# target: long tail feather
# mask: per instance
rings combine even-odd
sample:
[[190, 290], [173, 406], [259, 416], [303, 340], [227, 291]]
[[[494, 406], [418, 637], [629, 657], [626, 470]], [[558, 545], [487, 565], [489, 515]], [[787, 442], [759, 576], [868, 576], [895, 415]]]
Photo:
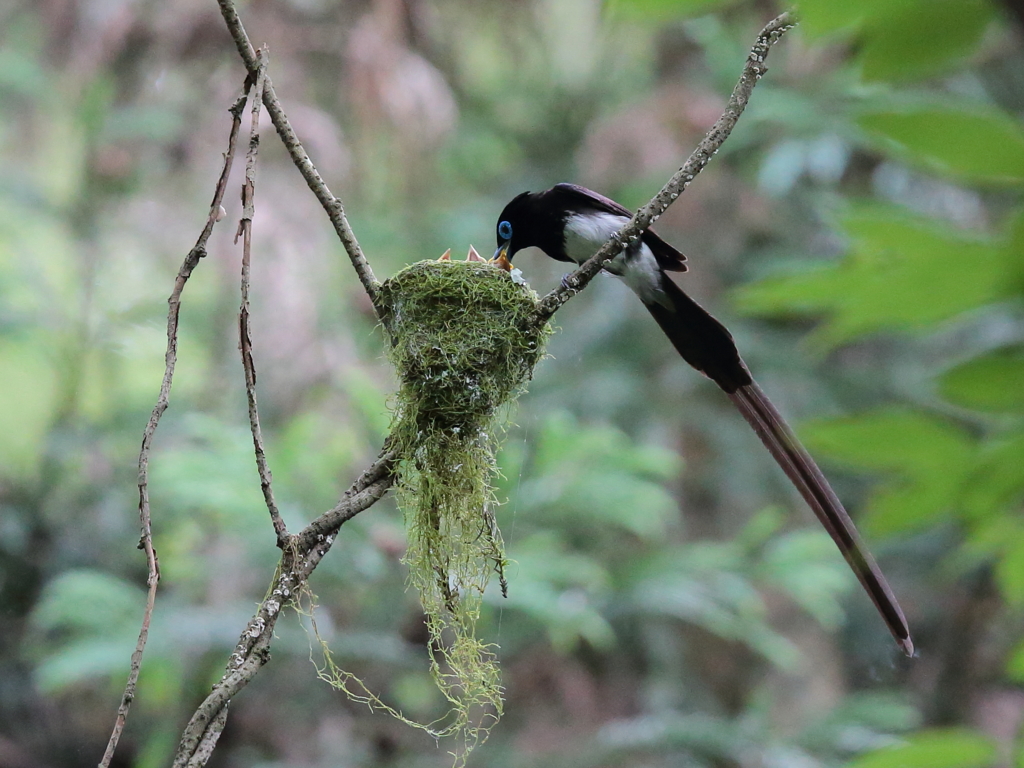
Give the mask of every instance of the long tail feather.
[[863, 543], [852, 521], [821, 471], [774, 406], [749, 374], [727, 329], [663, 274], [661, 295], [668, 300], [663, 303], [645, 301], [645, 305], [683, 358], [718, 384], [730, 398], [811, 508], [837, 545], [877, 608], [901, 649], [910, 657], [914, 649], [905, 617], [883, 575]]
[[821, 471], [774, 406], [754, 381], [728, 395], [813, 511], [834, 541], [874, 603], [897, 643], [906, 655], [913, 656], [914, 648], [907, 622], [901, 609], [884, 576], [863, 543], [852, 521]]

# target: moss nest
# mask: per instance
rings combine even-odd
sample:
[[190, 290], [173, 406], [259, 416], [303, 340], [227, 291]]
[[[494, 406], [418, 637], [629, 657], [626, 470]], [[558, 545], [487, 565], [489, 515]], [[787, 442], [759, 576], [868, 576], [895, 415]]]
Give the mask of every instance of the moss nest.
[[521, 391], [542, 353], [546, 327], [537, 328], [534, 319], [538, 298], [531, 289], [512, 280], [508, 272], [484, 262], [420, 261], [395, 275], [381, 286], [380, 297], [384, 309], [383, 320], [391, 341], [390, 357], [403, 383], [399, 398], [402, 409], [416, 416], [420, 427], [440, 430], [472, 426], [486, 420]]
[[462, 736], [462, 760], [501, 714], [502, 700], [494, 647], [479, 641], [474, 631], [489, 576], [497, 570], [504, 590], [504, 554], [494, 515], [495, 453], [512, 404], [524, 388], [542, 354], [550, 326], [536, 321], [537, 296], [530, 288], [513, 280], [509, 272], [481, 261], [421, 261], [400, 272], [381, 286], [382, 321], [390, 340], [389, 356], [402, 381], [394, 405], [391, 442], [399, 457], [398, 501], [406, 517], [409, 541], [406, 556], [410, 583], [419, 593], [431, 638], [431, 667], [436, 683], [451, 705], [452, 720], [443, 732]]

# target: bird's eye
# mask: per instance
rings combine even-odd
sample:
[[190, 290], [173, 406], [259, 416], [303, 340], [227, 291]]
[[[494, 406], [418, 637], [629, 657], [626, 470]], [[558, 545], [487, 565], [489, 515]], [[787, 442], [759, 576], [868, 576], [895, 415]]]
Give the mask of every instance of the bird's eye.
[[498, 235], [503, 240], [509, 240], [512, 236], [512, 224], [506, 220], [505, 221], [501, 221], [498, 227]]

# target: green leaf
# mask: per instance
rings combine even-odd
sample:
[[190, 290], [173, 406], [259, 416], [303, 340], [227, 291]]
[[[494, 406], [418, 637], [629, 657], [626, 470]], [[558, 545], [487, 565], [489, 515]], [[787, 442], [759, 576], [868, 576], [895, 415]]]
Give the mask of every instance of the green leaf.
[[863, 75], [867, 80], [908, 80], [934, 73], [962, 59], [976, 49], [995, 13], [988, 0], [864, 0], [844, 3], [833, 0], [802, 0], [799, 10], [802, 30], [813, 37], [836, 33], [857, 31]]
[[1024, 494], [1024, 463], [1021, 459], [1024, 454], [1024, 430], [987, 440], [982, 445], [975, 459], [974, 468], [963, 491], [964, 510], [970, 519], [977, 520], [1002, 514], [1010, 506], [1018, 503]]
[[864, 113], [858, 120], [859, 125], [878, 148], [889, 155], [925, 170], [972, 183], [997, 185], [1016, 184], [1024, 182], [1024, 129], [1019, 122], [1006, 114], [983, 105], [966, 103], [954, 106], [909, 106], [899, 111], [880, 111]]
[[799, 741], [804, 747], [819, 753], [824, 750], [834, 750], [837, 744], [851, 745], [850, 734], [857, 731], [856, 743], [870, 747], [875, 745], [890, 744], [893, 731], [906, 731], [920, 726], [921, 716], [917, 709], [895, 692], [850, 692], [831, 709], [814, 713], [803, 723]]
[[128, 632], [118, 632], [103, 636], [99, 635], [69, 642], [54, 652], [41, 659], [34, 672], [34, 680], [40, 689], [48, 693], [54, 693], [80, 682], [93, 678], [103, 677], [124, 671], [132, 652], [133, 640]]
[[516, 494], [521, 503], [542, 513], [546, 520], [566, 518], [620, 527], [644, 539], [659, 540], [665, 533], [666, 527], [677, 514], [677, 502], [658, 481], [668, 480], [679, 472], [680, 460], [675, 453], [662, 448], [635, 445], [625, 433], [609, 426], [578, 424], [569, 413], [556, 413], [549, 416], [544, 424], [533, 461], [535, 478], [519, 487]]
[[779, 666], [791, 669], [800, 656], [792, 643], [769, 627], [766, 606], [760, 593], [745, 571], [750, 570], [742, 549], [733, 542], [714, 544], [705, 542], [699, 545], [668, 548], [637, 563], [628, 579], [632, 585], [623, 606], [628, 610], [671, 617], [702, 627], [712, 633], [728, 640], [742, 642]]
[[866, 754], [847, 764], [847, 768], [984, 768], [995, 764], [997, 757], [996, 747], [991, 739], [976, 732], [965, 729], [923, 731], [915, 734], [900, 744]]
[[1006, 671], [1008, 676], [1013, 682], [1020, 683], [1024, 683], [1024, 641], [1021, 641], [1014, 649], [1007, 664]]
[[844, 616], [840, 599], [855, 584], [853, 574], [838, 554], [834, 544], [826, 533], [816, 530], [797, 530], [775, 538], [766, 548], [761, 572], [766, 580], [783, 591], [824, 626], [832, 628], [838, 627]]
[[599, 648], [608, 647], [614, 640], [613, 632], [600, 610], [611, 579], [600, 563], [593, 559], [570, 550], [555, 533], [535, 533], [516, 545], [513, 552], [517, 566], [507, 598], [501, 601], [502, 606], [521, 610], [539, 622], [546, 630], [553, 646], [561, 652], [569, 653], [582, 639]]
[[996, 562], [995, 572], [996, 582], [1004, 599], [1012, 606], [1017, 607], [1024, 605], [1024, 537], [1019, 536], [1007, 542], [1006, 547]]
[[836, 0], [801, 0], [799, 10], [801, 28], [810, 36], [821, 36], [842, 30], [855, 28], [874, 19], [891, 14], [894, 8], [911, 7], [919, 0], [860, 0], [856, 2], [836, 2]]
[[172, 506], [173, 510], [188, 517], [200, 510], [206, 522], [228, 524], [251, 520], [253, 514], [262, 504], [257, 471], [252, 456], [252, 445], [247, 440], [247, 430], [205, 415], [189, 414], [185, 426], [190, 441], [155, 453], [160, 462], [154, 461], [150, 476], [151, 494], [160, 493]]
[[925, 474], [953, 457], [964, 459], [975, 445], [965, 431], [921, 413], [905, 410], [888, 409], [863, 413], [856, 416], [805, 423], [800, 430], [806, 441], [815, 450], [851, 467]]
[[775, 507], [768, 507], [757, 512], [744, 526], [738, 534], [732, 537], [732, 541], [745, 550], [750, 551], [758, 550], [765, 546], [786, 524], [786, 516], [782, 509]]
[[867, 526], [877, 535], [918, 528], [952, 511], [968, 474], [972, 470], [977, 441], [962, 429], [924, 414], [893, 409], [872, 412], [841, 419], [813, 422], [803, 426], [802, 433], [812, 452], [856, 468], [886, 471], [896, 476], [876, 490], [868, 505]]
[[995, 350], [955, 367], [942, 376], [939, 383], [940, 392], [944, 398], [956, 404], [984, 411], [1003, 413], [1024, 414], [1024, 346], [1014, 346]]
[[1008, 227], [1008, 236], [1004, 248], [1004, 257], [1007, 267], [1007, 286], [1010, 292], [1019, 296], [1024, 294], [1024, 210], [1018, 210], [1013, 214]]
[[48, 583], [31, 615], [32, 638], [31, 651], [39, 660], [34, 673], [36, 682], [44, 691], [57, 691], [82, 680], [117, 672], [122, 673], [138, 632], [145, 597], [142, 590], [122, 580], [98, 571], [83, 569], [65, 572]]
[[48, 583], [32, 613], [32, 626], [43, 633], [58, 630], [66, 632], [99, 633], [124, 627], [132, 627], [140, 618], [144, 594], [136, 587], [122, 580], [101, 572], [83, 569], [65, 572]]
[[57, 375], [44, 353], [45, 342], [37, 343], [0, 339], [0, 436], [0, 465], [3, 475], [10, 479], [20, 479], [33, 474], [41, 461], [46, 437], [56, 406]]
[[920, 0], [914, 3], [894, 4], [870, 21], [864, 33], [859, 57], [864, 78], [868, 80], [903, 81], [920, 78], [951, 66], [971, 54], [978, 46], [994, 14], [994, 8], [988, 0]]
[[995, 242], [980, 240], [924, 217], [912, 215], [891, 206], [863, 204], [853, 206], [841, 219], [841, 226], [850, 237], [850, 255], [838, 264], [820, 267], [800, 274], [766, 279], [737, 291], [734, 295], [740, 309], [748, 314], [828, 314], [828, 322], [816, 331], [812, 339], [817, 346], [827, 349], [856, 337], [887, 329], [931, 330], [937, 322], [1000, 299], [1006, 295], [1006, 262], [1003, 249]]

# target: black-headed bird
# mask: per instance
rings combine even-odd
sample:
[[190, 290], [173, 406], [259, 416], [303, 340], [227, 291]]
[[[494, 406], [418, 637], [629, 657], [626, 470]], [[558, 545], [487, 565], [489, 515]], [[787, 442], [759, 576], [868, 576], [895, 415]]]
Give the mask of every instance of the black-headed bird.
[[[640, 299], [684, 360], [717, 384], [735, 405], [825, 527], [876, 606], [901, 649], [909, 656], [914, 652], [906, 619], [882, 573], [862, 542], [856, 528], [829, 483], [775, 407], [753, 379], [728, 330], [679, 288], [666, 273], [687, 271], [686, 257], [648, 228], [636, 243], [603, 264], [604, 270], [620, 278]], [[581, 186], [562, 183], [540, 193], [522, 193], [507, 203], [496, 224], [497, 246], [494, 258], [511, 260], [523, 248], [536, 247], [555, 260], [582, 264], [631, 219], [631, 212], [616, 202]]]

